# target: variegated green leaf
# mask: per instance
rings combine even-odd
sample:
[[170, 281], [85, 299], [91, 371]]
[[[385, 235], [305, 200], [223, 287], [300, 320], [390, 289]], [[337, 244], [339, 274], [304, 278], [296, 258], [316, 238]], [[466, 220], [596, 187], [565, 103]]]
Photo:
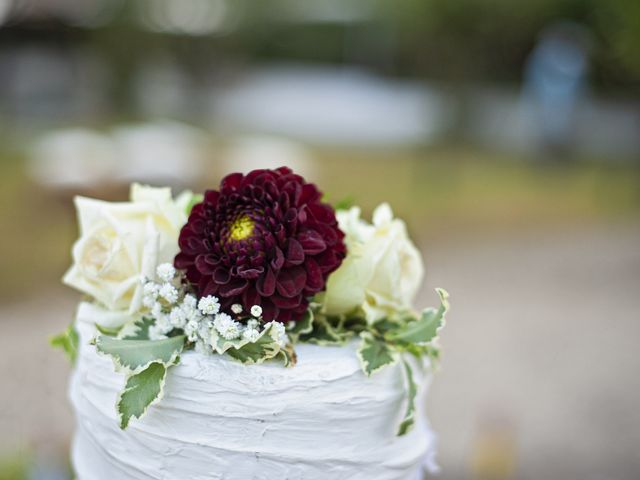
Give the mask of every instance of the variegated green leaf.
[[343, 345], [354, 336], [354, 332], [340, 328], [340, 319], [337, 319], [336, 325], [332, 324], [329, 318], [323, 315], [316, 314], [314, 318], [312, 331], [311, 332], [299, 335], [299, 340], [303, 342], [316, 344], [319, 345]]
[[154, 323], [154, 319], [149, 317], [142, 317], [137, 320], [122, 327], [117, 336], [119, 339], [128, 340], [149, 340], [149, 329]]
[[313, 329], [313, 325], [314, 317], [313, 311], [309, 308], [305, 313], [302, 319], [298, 321], [292, 326], [287, 328], [287, 332], [292, 342], [296, 343], [300, 336], [306, 334], [310, 333]]
[[144, 369], [138, 373], [128, 376], [125, 388], [119, 396], [117, 403], [117, 410], [120, 420], [120, 426], [123, 430], [127, 427], [132, 417], [140, 419], [146, 412], [150, 405], [160, 400], [163, 394], [163, 390], [167, 372], [167, 368], [162, 362], [152, 362]]
[[118, 369], [130, 372], [137, 373], [146, 368], [150, 363], [154, 362], [161, 363], [167, 366], [173, 364], [184, 347], [185, 337], [181, 335], [160, 340], [142, 340], [120, 339], [107, 336], [100, 336], [96, 338], [95, 342], [97, 350], [112, 357]]
[[399, 427], [397, 435], [400, 436], [404, 435], [410, 431], [414, 424], [415, 418], [415, 403], [417, 392], [417, 387], [414, 381], [412, 369], [407, 361], [403, 360], [403, 364], [407, 389], [407, 405], [404, 417]]
[[362, 340], [357, 353], [362, 369], [368, 377], [385, 366], [396, 362], [396, 354], [387, 343], [380, 339], [376, 338], [369, 332], [364, 332], [360, 335]]
[[235, 345], [230, 348], [226, 349], [226, 353], [236, 360], [246, 364], [258, 364], [282, 354], [285, 364], [291, 363], [291, 358], [280, 345], [278, 335], [278, 331], [273, 323], [272, 325], [264, 329], [256, 340], [252, 342], [245, 340], [237, 340]]
[[436, 337], [445, 324], [445, 315], [449, 308], [448, 293], [442, 289], [436, 289], [441, 301], [440, 307], [436, 310], [432, 308], [424, 310], [420, 318], [410, 322], [396, 330], [391, 330], [385, 334], [385, 338], [392, 342], [401, 342], [418, 344], [422, 344], [430, 342]]

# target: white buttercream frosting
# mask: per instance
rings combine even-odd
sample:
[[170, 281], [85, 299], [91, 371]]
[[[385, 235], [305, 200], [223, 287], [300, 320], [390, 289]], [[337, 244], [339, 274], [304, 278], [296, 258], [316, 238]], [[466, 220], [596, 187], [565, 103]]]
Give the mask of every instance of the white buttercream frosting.
[[[404, 437], [396, 437], [396, 431], [406, 403], [401, 365], [393, 365], [367, 378], [361, 371], [353, 344], [343, 347], [297, 345], [298, 363], [294, 368], [285, 368], [276, 362], [257, 366], [245, 366], [224, 356], [187, 352], [182, 355], [180, 364], [170, 369], [163, 399], [151, 407], [146, 416], [139, 420], [133, 419], [126, 432], [119, 429], [115, 408], [116, 398], [124, 383], [123, 375], [115, 372], [112, 362], [106, 357], [98, 354], [89, 342], [96, 332], [90, 319], [79, 315], [77, 325], [81, 339], [79, 358], [71, 383], [70, 394], [77, 420], [72, 457], [78, 480], [216, 479], [225, 480], [271, 479], [328, 480], [339, 479], [362, 480], [410, 480], [422, 478], [422, 465], [433, 456], [434, 441], [421, 407], [418, 411], [416, 427]], [[428, 384], [428, 374], [416, 366], [415, 374], [419, 387], [419, 406]]]

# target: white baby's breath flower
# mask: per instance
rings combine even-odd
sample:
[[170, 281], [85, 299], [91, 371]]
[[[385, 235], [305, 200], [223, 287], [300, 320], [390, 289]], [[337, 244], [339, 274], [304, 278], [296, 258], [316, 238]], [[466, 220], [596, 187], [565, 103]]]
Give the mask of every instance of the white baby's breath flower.
[[204, 321], [199, 323], [198, 330], [198, 335], [201, 339], [206, 341], [210, 338], [212, 325], [211, 325], [210, 321]]
[[241, 325], [237, 322], [232, 319], [227, 313], [221, 313], [216, 316], [214, 322], [214, 326], [221, 336], [228, 340], [232, 340], [236, 338], [240, 335]]
[[199, 310], [205, 315], [214, 315], [218, 313], [220, 309], [219, 301], [217, 297], [210, 295], [209, 296], [203, 297], [199, 300], [198, 305]]
[[195, 342], [198, 338], [198, 331], [199, 323], [194, 321], [189, 321], [185, 324], [184, 329], [184, 331], [187, 336], [188, 340], [191, 342]]
[[176, 273], [174, 266], [170, 263], [164, 263], [157, 266], [156, 273], [159, 279], [165, 282], [170, 282], [174, 277]]
[[258, 329], [259, 323], [259, 321], [255, 319], [252, 319], [248, 320], [246, 325], [247, 329]]
[[155, 297], [151, 296], [146, 296], [146, 294], [143, 298], [143, 306], [149, 309], [153, 308], [153, 307], [157, 302]]
[[258, 339], [260, 335], [259, 331], [253, 328], [248, 328], [244, 330], [243, 334], [243, 338], [253, 343], [254, 342]]
[[284, 347], [288, 343], [288, 339], [284, 325], [280, 322], [272, 321], [270, 324], [272, 329], [274, 329], [276, 341], [277, 341], [280, 347]]
[[165, 334], [155, 325], [151, 325], [148, 330], [149, 334], [149, 339], [152, 340], [161, 340], [167, 338]]
[[231, 310], [234, 314], [238, 314], [242, 313], [243, 309], [242, 305], [238, 304], [234, 304], [231, 306]]
[[250, 311], [252, 316], [259, 318], [262, 314], [262, 308], [258, 305], [253, 305]]
[[161, 303], [156, 301], [152, 306], [151, 309], [151, 315], [153, 318], [157, 318], [162, 315], [164, 314], [163, 309], [163, 307]]
[[169, 283], [164, 283], [161, 287], [159, 291], [159, 295], [172, 305], [177, 301], [178, 297], [178, 290], [174, 286]]
[[195, 309], [197, 308], [197, 299], [194, 295], [188, 294], [186, 294], [183, 299], [183, 306]]
[[187, 321], [187, 316], [184, 311], [181, 307], [174, 307], [171, 311], [169, 317], [171, 324], [176, 328], [183, 328]]
[[155, 299], [158, 295], [160, 286], [156, 283], [151, 281], [147, 281], [143, 286], [143, 295], [146, 297], [151, 297]]
[[155, 325], [158, 330], [159, 331], [164, 334], [169, 333], [174, 328], [171, 323], [169, 315], [163, 314], [155, 318]]

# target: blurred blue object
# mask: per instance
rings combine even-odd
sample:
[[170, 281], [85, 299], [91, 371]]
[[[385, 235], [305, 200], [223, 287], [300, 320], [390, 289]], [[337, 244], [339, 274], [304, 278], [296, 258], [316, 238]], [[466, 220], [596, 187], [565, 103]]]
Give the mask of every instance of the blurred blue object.
[[570, 148], [574, 131], [576, 107], [585, 94], [587, 85], [589, 35], [583, 27], [575, 23], [563, 22], [551, 26], [543, 32], [539, 42], [529, 57], [525, 70], [525, 94], [534, 107], [537, 128], [543, 148], [562, 153]]

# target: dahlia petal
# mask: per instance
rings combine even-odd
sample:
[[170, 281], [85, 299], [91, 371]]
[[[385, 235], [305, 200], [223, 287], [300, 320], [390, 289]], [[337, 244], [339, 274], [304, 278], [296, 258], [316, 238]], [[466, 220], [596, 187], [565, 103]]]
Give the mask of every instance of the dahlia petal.
[[200, 296], [217, 295], [220, 287], [212, 280], [206, 280], [206, 277], [203, 277], [203, 282], [201, 282], [201, 288], [199, 288]]
[[257, 279], [256, 287], [261, 296], [268, 297], [274, 294], [276, 287], [276, 276], [273, 270], [270, 267], [265, 274]]
[[306, 184], [302, 186], [302, 192], [299, 205], [318, 201], [320, 199], [321, 195], [317, 188], [314, 184]]
[[[194, 213], [196, 212], [201, 213], [204, 206], [204, 203], [214, 206], [217, 205], [218, 201], [220, 197], [220, 192], [213, 190], [207, 190], [204, 195], [204, 202], [196, 205], [192, 211]], [[196, 207], [199, 207], [196, 211]], [[201, 204], [203, 207], [200, 207]]]
[[324, 251], [327, 247], [326, 243], [320, 234], [314, 230], [308, 230], [303, 232], [298, 235], [298, 240], [302, 247], [305, 254], [310, 255], [315, 255], [320, 253]]
[[231, 275], [229, 270], [223, 267], [217, 267], [213, 273], [213, 281], [219, 285], [223, 285], [229, 283], [231, 279]]
[[242, 180], [244, 176], [242, 173], [233, 173], [224, 177], [221, 182], [221, 190], [234, 190], [238, 188], [241, 184]]
[[211, 265], [210, 263], [206, 262], [206, 255], [200, 255], [196, 257], [195, 264], [199, 272], [204, 275], [212, 275], [215, 270], [215, 266]]
[[283, 191], [286, 192], [289, 197], [290, 205], [294, 206], [298, 206], [300, 198], [302, 194], [302, 188], [300, 183], [295, 181], [288, 181], [283, 188]]
[[262, 314], [262, 318], [266, 321], [278, 320], [277, 319], [280, 313], [280, 309], [273, 304], [269, 299], [263, 299], [261, 306], [263, 311]]
[[279, 247], [275, 247], [274, 253], [274, 257], [271, 262], [271, 266], [275, 271], [279, 271], [283, 266], [285, 262], [285, 257], [282, 251]]
[[174, 260], [174, 264], [175, 268], [180, 269], [186, 269], [190, 267], [194, 264], [193, 256], [188, 255], [184, 253], [180, 252], [176, 256]]
[[283, 312], [284, 314], [284, 310], [294, 308], [298, 306], [302, 300], [302, 296], [298, 295], [294, 297], [289, 298], [282, 296], [276, 294], [269, 298], [274, 304], [274, 305], [281, 309], [281, 316]]
[[298, 265], [302, 264], [305, 260], [305, 256], [303, 248], [301, 244], [294, 238], [290, 238], [287, 251], [286, 258], [285, 266]]
[[248, 268], [244, 266], [239, 266], [237, 270], [239, 278], [250, 279], [254, 279], [259, 277], [264, 271], [264, 267], [252, 268]]
[[277, 278], [277, 290], [280, 295], [289, 298], [299, 295], [304, 288], [306, 283], [306, 279], [307, 275], [305, 270], [302, 267], [296, 266], [280, 272]]
[[298, 211], [292, 207], [285, 213], [283, 220], [288, 234], [291, 235], [295, 234], [297, 229], [298, 217]]
[[286, 232], [282, 224], [278, 224], [275, 231], [275, 235], [279, 245], [283, 246], [286, 242], [287, 237]]
[[290, 309], [281, 309], [276, 320], [279, 322], [283, 323], [287, 323], [292, 320], [293, 314], [292, 310]]
[[248, 311], [253, 305], [261, 305], [261, 298], [256, 288], [250, 286], [243, 292], [242, 299], [242, 304], [244, 308]]
[[319, 267], [323, 274], [327, 274], [333, 272], [340, 265], [341, 261], [333, 250], [327, 250], [319, 255], [315, 257], [318, 263]]
[[305, 264], [307, 275], [307, 287], [316, 293], [320, 291], [324, 286], [324, 281], [323, 277], [322, 272], [316, 261], [314, 259], [308, 258]]
[[228, 297], [232, 296], [239, 295], [249, 286], [247, 280], [243, 279], [236, 278], [227, 284], [219, 286], [219, 292], [222, 297]]

